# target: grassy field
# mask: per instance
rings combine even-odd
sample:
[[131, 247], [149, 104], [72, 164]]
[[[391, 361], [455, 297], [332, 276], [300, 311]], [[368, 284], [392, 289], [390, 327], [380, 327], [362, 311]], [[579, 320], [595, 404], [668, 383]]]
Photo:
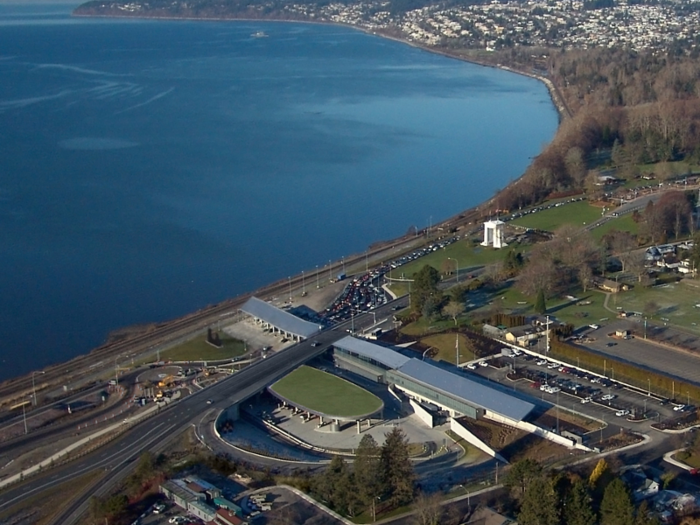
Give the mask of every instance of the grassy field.
[[407, 335], [417, 337], [432, 333], [440, 332], [454, 326], [454, 322], [450, 319], [444, 319], [433, 321], [424, 317], [422, 317], [415, 321], [405, 326], [400, 329], [401, 332]]
[[306, 366], [302, 366], [275, 383], [271, 387], [275, 392], [297, 405], [329, 416], [348, 417], [359, 416], [375, 412], [381, 408], [383, 402], [373, 394], [350, 382], [314, 368]]
[[586, 200], [568, 204], [559, 207], [548, 209], [516, 219], [512, 223], [524, 227], [549, 231], [554, 231], [563, 224], [572, 224], [580, 226], [590, 223], [601, 217], [601, 209], [590, 205]]
[[700, 309], [694, 307], [700, 303], [700, 289], [681, 283], [672, 283], [670, 284], [648, 288], [636, 287], [631, 291], [613, 295], [609, 302], [609, 306], [614, 309], [620, 307], [627, 311], [633, 311], [644, 312], [646, 305], [652, 301], [660, 308], [652, 318], [658, 321], [668, 319], [669, 324], [681, 326], [700, 334], [698, 323], [700, 316]]
[[199, 336], [173, 348], [167, 350], [161, 353], [161, 359], [175, 361], [212, 361], [228, 359], [242, 355], [245, 351], [245, 346], [244, 342], [235, 339], [223, 332], [218, 332], [223, 344], [222, 348], [217, 348], [206, 342], [206, 335]]
[[632, 220], [632, 214], [625, 214], [627, 215], [610, 220], [604, 224], [592, 230], [591, 233], [594, 239], [599, 240], [607, 233], [613, 230], [626, 231], [634, 234], [638, 234], [638, 224]]
[[[432, 358], [435, 360], [442, 360], [456, 365], [456, 345], [455, 334], [448, 333], [446, 334], [435, 334], [421, 339], [421, 343], [434, 348], [439, 352]], [[459, 333], [459, 341], [460, 363], [477, 359], [473, 352], [469, 347], [467, 338], [463, 335]]]
[[390, 278], [410, 278], [427, 264], [440, 271], [444, 260], [451, 258], [457, 261], [461, 279], [465, 279], [471, 269], [493, 263], [505, 259], [508, 249], [500, 250], [479, 246], [474, 246], [470, 240], [461, 240], [444, 248], [431, 253], [391, 271]]

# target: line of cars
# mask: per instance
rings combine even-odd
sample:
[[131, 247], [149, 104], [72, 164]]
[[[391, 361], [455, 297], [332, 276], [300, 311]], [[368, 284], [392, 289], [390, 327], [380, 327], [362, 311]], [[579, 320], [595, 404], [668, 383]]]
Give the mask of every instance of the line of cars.
[[443, 248], [457, 241], [459, 237], [450, 237], [415, 251], [383, 265], [353, 279], [333, 304], [323, 312], [322, 317], [328, 323], [333, 324], [348, 320], [352, 316], [362, 312], [370, 311], [386, 303], [388, 298], [381, 286], [383, 278], [392, 270], [439, 249]]
[[535, 213], [549, 209], [562, 206], [568, 203], [578, 202], [584, 200], [586, 197], [574, 197], [567, 200], [540, 206], [526, 210], [520, 211], [512, 214], [508, 216], [502, 218], [503, 221], [507, 221], [516, 219], [526, 215]]

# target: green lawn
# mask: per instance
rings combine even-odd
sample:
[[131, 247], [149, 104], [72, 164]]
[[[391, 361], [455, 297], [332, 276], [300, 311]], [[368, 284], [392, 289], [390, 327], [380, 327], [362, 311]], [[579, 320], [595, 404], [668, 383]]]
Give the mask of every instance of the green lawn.
[[[615, 314], [604, 308], [605, 293], [595, 290], [589, 290], [585, 293], [578, 289], [574, 294], [579, 300], [578, 302], [572, 302], [563, 298], [551, 299], [547, 302], [548, 312], [553, 315], [559, 320], [570, 323], [576, 327], [587, 325], [593, 323], [600, 323], [602, 319], [615, 317]], [[614, 309], [613, 303], [611, 298], [609, 306]], [[591, 304], [577, 304], [581, 302], [587, 303]]]
[[659, 310], [652, 318], [657, 322], [664, 322], [664, 319], [668, 319], [669, 324], [684, 327], [695, 332], [700, 333], [698, 322], [700, 318], [700, 309], [694, 307], [700, 303], [700, 289], [681, 283], [671, 283], [666, 285], [647, 288], [638, 286], [629, 291], [613, 295], [610, 300], [609, 305], [613, 309], [620, 307], [627, 311], [644, 312], [646, 305], [652, 301], [658, 305]]
[[572, 224], [580, 226], [590, 223], [601, 217], [602, 209], [597, 207], [592, 206], [585, 200], [545, 210], [516, 219], [511, 223], [524, 227], [549, 231], [554, 231], [563, 224]]
[[304, 407], [315, 412], [322, 413], [330, 416], [347, 417], [361, 416], [375, 412], [381, 408], [383, 404], [381, 400], [373, 394], [348, 381], [338, 377], [308, 366], [302, 366], [275, 383], [270, 388], [281, 396], [300, 407]]
[[[457, 241], [443, 249], [435, 251], [407, 264], [395, 269], [390, 272], [390, 278], [410, 278], [427, 264], [441, 271], [443, 262], [449, 258], [456, 259], [462, 281], [466, 279], [471, 269], [503, 260], [508, 252], [508, 248], [499, 250], [478, 245], [474, 246], [470, 239]], [[513, 247], [519, 251], [523, 251], [522, 247]]]
[[[456, 365], [456, 341], [455, 334], [450, 333], [444, 334], [435, 334], [421, 339], [421, 343], [434, 348], [439, 352], [432, 358], [435, 360], [442, 360]], [[459, 336], [459, 344], [460, 362], [462, 363], [473, 360], [477, 357], [474, 354], [467, 343], [467, 338], [461, 334]]]
[[206, 335], [199, 336], [186, 342], [165, 351], [161, 352], [161, 359], [175, 361], [212, 361], [228, 359], [242, 355], [245, 351], [245, 346], [243, 342], [233, 338], [223, 332], [218, 332], [223, 344], [222, 348], [217, 348], [206, 342]]
[[627, 214], [613, 219], [612, 219], [600, 226], [592, 230], [591, 233], [594, 239], [599, 240], [607, 233], [613, 230], [626, 231], [634, 234], [638, 234], [638, 224], [632, 220], [632, 214]]

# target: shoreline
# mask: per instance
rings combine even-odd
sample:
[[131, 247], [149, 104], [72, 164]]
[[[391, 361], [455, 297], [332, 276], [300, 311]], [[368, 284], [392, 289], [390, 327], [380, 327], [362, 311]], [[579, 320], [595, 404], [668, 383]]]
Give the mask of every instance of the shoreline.
[[[247, 22], [302, 23], [335, 26], [357, 30], [369, 35], [387, 39], [438, 55], [482, 66], [486, 66], [530, 77], [543, 82], [548, 89], [552, 101], [559, 114], [559, 123], [561, 124], [562, 112], [553, 95], [548, 83], [543, 78], [502, 66], [485, 63], [424, 46], [390, 35], [347, 24], [334, 22], [288, 19], [190, 17], [158, 16], [139, 16], [112, 14], [106, 15], [79, 14], [72, 13], [71, 16], [86, 18], [108, 18], [117, 19], [122, 18], [138, 20], [199, 21], [224, 22], [231, 21]], [[44, 370], [61, 368], [74, 361], [77, 366], [79, 361], [87, 356], [109, 351], [111, 346], [120, 347], [120, 343], [138, 345], [139, 336], [144, 333], [143, 327], [156, 329], [178, 323], [212, 308], [205, 307], [200, 309], [188, 312], [174, 319], [157, 322], [144, 321], [136, 325], [115, 328], [106, 334], [104, 343], [85, 352], [64, 360], [47, 365]], [[474, 206], [463, 210], [432, 225], [436, 232], [440, 226], [457, 227], [459, 224], [465, 233], [476, 225], [481, 217], [488, 215], [489, 207], [496, 201], [494, 196]], [[224, 300], [214, 307], [225, 304], [234, 304], [243, 298], [253, 295], [263, 295], [279, 282], [271, 282], [255, 289]], [[391, 245], [399, 246], [407, 241], [406, 235], [371, 243], [368, 247], [368, 251], [381, 252]], [[10, 377], [0, 382], [3, 387], [29, 379], [30, 373]], [[522, 178], [522, 174], [507, 186], [514, 184]], [[346, 257], [346, 263], [354, 256]], [[359, 254], [359, 258], [364, 258], [364, 254]], [[294, 280], [301, 276], [297, 275]]]
[[544, 84], [549, 94], [550, 99], [558, 114], [560, 124], [565, 119], [572, 118], [572, 114], [555, 85], [546, 77], [530, 72], [520, 70], [499, 64], [494, 64], [444, 50], [424, 45], [380, 31], [373, 31], [357, 26], [340, 22], [296, 19], [229, 17], [216, 17], [160, 16], [108, 14], [76, 14], [74, 10], [70, 16], [81, 18], [95, 18], [180, 21], [233, 22], [237, 21], [242, 22], [289, 23], [335, 26], [351, 29], [406, 45], [424, 51], [452, 59], [485, 67], [497, 69], [535, 79]]

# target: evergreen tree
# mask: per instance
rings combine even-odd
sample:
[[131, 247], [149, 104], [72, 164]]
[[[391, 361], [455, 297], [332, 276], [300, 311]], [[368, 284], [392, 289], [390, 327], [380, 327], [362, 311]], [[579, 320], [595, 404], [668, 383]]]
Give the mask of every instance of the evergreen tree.
[[640, 505], [636, 511], [634, 525], [660, 525], [660, 521], [658, 517], [650, 511], [648, 503], [645, 499]]
[[382, 490], [380, 456], [381, 458], [381, 449], [373, 437], [369, 434], [365, 434], [362, 439], [357, 449], [354, 464], [354, 480], [357, 494], [360, 500], [369, 510], [374, 520], [376, 520], [376, 504]]
[[537, 295], [536, 300], [534, 306], [535, 311], [540, 314], [544, 314], [547, 310], [545, 297], [543, 289], [539, 289]]
[[523, 496], [528, 484], [534, 479], [542, 476], [543, 470], [541, 465], [535, 460], [528, 458], [519, 461], [512, 465], [504, 481], [504, 485], [510, 489], [518, 497]]
[[607, 486], [604, 493], [600, 509], [601, 516], [600, 525], [634, 525], [634, 507], [629, 492], [621, 479], [615, 477]]
[[596, 517], [591, 505], [591, 498], [585, 483], [579, 479], [573, 484], [572, 488], [567, 497], [563, 515], [566, 525], [594, 525], [596, 521]]
[[392, 504], [399, 506], [411, 502], [413, 498], [415, 474], [409, 458], [408, 441], [404, 432], [400, 428], [396, 427], [385, 435], [385, 441], [381, 449], [380, 462], [384, 492]]
[[521, 525], [557, 525], [559, 522], [557, 497], [551, 483], [541, 476], [530, 480], [523, 495], [521, 507], [518, 516], [518, 523]]
[[428, 265], [424, 265], [423, 268], [416, 273], [412, 284], [411, 297], [411, 307], [414, 312], [423, 313], [426, 303], [430, 303], [436, 309], [442, 298], [442, 294], [437, 285], [440, 281], [440, 274], [436, 269]]
[[324, 501], [332, 508], [343, 515], [348, 512], [349, 497], [352, 492], [350, 472], [343, 458], [339, 456], [334, 456], [324, 474], [320, 476], [316, 485], [316, 492], [320, 497]]

